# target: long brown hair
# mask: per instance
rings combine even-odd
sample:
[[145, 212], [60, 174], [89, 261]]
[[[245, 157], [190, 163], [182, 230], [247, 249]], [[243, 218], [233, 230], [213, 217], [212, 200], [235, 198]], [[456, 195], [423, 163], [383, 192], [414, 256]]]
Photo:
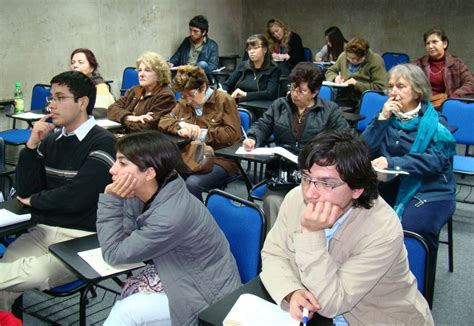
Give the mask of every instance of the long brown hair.
[[[289, 44], [290, 33], [288, 29], [284, 23], [281, 20], [277, 19], [270, 19], [267, 23], [266, 36], [269, 42], [269, 48], [272, 54], [279, 46], [285, 48], [289, 53], [290, 49]], [[272, 35], [270, 31], [270, 28], [274, 25], [276, 25], [283, 29], [283, 37], [281, 41], [275, 39]]]

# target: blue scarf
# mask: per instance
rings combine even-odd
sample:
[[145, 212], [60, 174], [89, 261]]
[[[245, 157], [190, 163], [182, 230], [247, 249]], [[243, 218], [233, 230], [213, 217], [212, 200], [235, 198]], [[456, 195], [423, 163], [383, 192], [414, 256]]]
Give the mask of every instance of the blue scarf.
[[[431, 103], [428, 102], [428, 107], [423, 117], [416, 117], [407, 122], [403, 123], [393, 115], [390, 119], [390, 124], [399, 130], [410, 131], [418, 130], [414, 141], [409, 153], [421, 153], [425, 152], [432, 141], [434, 142], [433, 151], [440, 152], [446, 156], [451, 157], [455, 154], [456, 141], [450, 131], [440, 123], [438, 115]], [[394, 209], [401, 220], [405, 208], [408, 203], [418, 192], [422, 185], [422, 176], [410, 174], [402, 179], [397, 195], [394, 207]]]

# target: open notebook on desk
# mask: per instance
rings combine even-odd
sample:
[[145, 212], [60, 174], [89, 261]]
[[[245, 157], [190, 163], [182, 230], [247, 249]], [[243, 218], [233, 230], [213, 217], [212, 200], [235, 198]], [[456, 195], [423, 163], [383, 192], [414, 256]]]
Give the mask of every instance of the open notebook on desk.
[[323, 81], [323, 83], [322, 84], [326, 86], [337, 87], [347, 87], [351, 86], [351, 85], [344, 83], [337, 83], [329, 81]]
[[289, 312], [284, 311], [277, 305], [254, 295], [246, 293], [240, 296], [226, 317], [223, 322], [223, 326], [258, 326], [262, 325], [283, 326], [296, 326], [300, 324], [299, 322], [291, 318]]
[[277, 154], [295, 163], [297, 163], [298, 157], [294, 154], [282, 147], [276, 146], [278, 147], [262, 147], [256, 148], [250, 151], [245, 150], [243, 146], [240, 146], [236, 152], [236, 154], [243, 155], [272, 155]]
[[134, 269], [145, 266], [145, 263], [126, 264], [122, 264], [113, 266], [105, 262], [102, 255], [101, 248], [97, 248], [89, 250], [78, 252], [78, 255], [92, 267], [98, 274], [102, 276], [106, 276], [129, 270]]
[[31, 219], [31, 214], [27, 213], [28, 214], [16, 214], [8, 210], [3, 208], [4, 209], [0, 209], [0, 227], [3, 227], [23, 222], [27, 221]]

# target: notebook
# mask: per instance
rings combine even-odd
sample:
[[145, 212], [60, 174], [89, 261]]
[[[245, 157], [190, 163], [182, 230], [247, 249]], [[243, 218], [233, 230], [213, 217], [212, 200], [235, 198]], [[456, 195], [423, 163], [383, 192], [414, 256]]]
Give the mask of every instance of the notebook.
[[31, 214], [27, 213], [28, 214], [16, 214], [11, 212], [6, 209], [0, 209], [0, 227], [3, 227], [23, 222], [27, 221], [31, 219]]
[[283, 310], [277, 305], [252, 294], [242, 294], [238, 299], [223, 321], [223, 326], [259, 326], [263, 325], [282, 326], [298, 326], [300, 323], [292, 318], [288, 312]]

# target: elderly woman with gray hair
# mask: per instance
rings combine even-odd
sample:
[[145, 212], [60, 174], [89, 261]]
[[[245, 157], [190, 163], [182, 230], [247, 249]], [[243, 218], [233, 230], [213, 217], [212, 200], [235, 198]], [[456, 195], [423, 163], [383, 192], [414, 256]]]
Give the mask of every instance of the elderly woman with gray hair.
[[428, 242], [435, 259], [439, 242], [439, 231], [455, 211], [455, 181], [452, 169], [452, 159], [455, 152], [455, 141], [447, 126], [446, 119], [438, 114], [429, 101], [431, 94], [431, 90], [429, 82], [422, 70], [413, 64], [404, 64], [393, 67], [388, 74], [387, 92], [388, 98], [379, 115], [374, 118], [362, 135], [369, 145], [373, 157], [372, 166], [383, 169], [399, 170], [408, 171], [409, 175], [399, 177], [395, 182], [386, 187], [381, 187], [381, 194], [387, 202], [392, 205], [400, 218], [404, 229], [415, 232], [423, 236]]

